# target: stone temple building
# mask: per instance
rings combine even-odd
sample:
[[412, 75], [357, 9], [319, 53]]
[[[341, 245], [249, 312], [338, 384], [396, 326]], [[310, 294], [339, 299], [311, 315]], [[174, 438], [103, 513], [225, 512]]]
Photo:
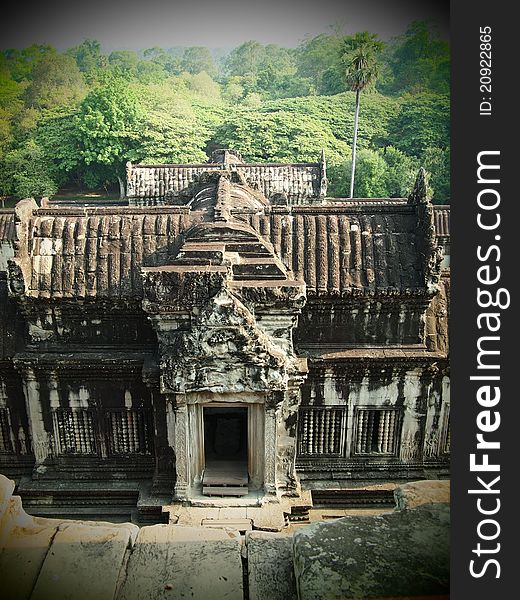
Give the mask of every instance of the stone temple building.
[[67, 206], [25, 199], [0, 215], [0, 472], [16, 480], [27, 511], [37, 514], [128, 514], [138, 509], [144, 514], [173, 501], [196, 502], [215, 496], [274, 501], [302, 495], [302, 490], [362, 490], [373, 484], [449, 476], [450, 410], [447, 322], [449, 282], [449, 207], [432, 207], [422, 170], [408, 199], [328, 199], [325, 161], [305, 164], [247, 164], [236, 151], [220, 150], [205, 164], [173, 165], [127, 165], [127, 200], [124, 206]]

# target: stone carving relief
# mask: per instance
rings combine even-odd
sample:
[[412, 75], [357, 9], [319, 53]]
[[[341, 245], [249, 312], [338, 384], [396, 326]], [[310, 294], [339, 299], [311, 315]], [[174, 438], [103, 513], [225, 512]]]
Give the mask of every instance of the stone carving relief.
[[180, 393], [197, 390], [230, 391], [245, 391], [280, 390], [286, 388], [292, 366], [290, 357], [269, 340], [267, 335], [257, 327], [253, 315], [238, 299], [224, 287], [193, 316], [190, 330], [178, 330], [172, 335], [167, 353], [162, 358], [162, 384], [164, 393]]

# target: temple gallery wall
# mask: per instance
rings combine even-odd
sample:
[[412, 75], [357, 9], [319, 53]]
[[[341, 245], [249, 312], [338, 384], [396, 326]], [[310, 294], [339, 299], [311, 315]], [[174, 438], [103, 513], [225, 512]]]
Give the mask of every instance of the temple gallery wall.
[[208, 163], [199, 165], [127, 165], [127, 206], [67, 206], [23, 200], [13, 210], [0, 212], [0, 382], [0, 471], [17, 481], [25, 505], [74, 483], [77, 498], [103, 496], [103, 503], [160, 504], [178, 500], [189, 502], [218, 493], [264, 502], [299, 496], [304, 489], [361, 488], [370, 484], [449, 476], [450, 412], [447, 320], [449, 301], [449, 207], [431, 206], [424, 174], [421, 170], [409, 199], [340, 199], [327, 197], [325, 162], [287, 165], [245, 164], [237, 153], [217, 150]]

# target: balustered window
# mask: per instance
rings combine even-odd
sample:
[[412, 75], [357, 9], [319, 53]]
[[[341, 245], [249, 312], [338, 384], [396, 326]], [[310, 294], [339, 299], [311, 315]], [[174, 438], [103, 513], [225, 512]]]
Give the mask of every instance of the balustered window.
[[300, 456], [342, 456], [344, 447], [346, 411], [346, 407], [301, 407], [299, 413], [298, 452]]
[[152, 436], [151, 415], [149, 410], [140, 410], [120, 409], [107, 411], [106, 415], [107, 421], [107, 441], [110, 454], [151, 454], [152, 441]]
[[4, 407], [5, 408], [0, 408], [0, 453], [14, 453], [13, 445], [11, 437], [11, 431], [9, 409]]
[[355, 454], [384, 454], [391, 455], [397, 453], [397, 439], [399, 419], [399, 409], [367, 409], [363, 408], [356, 411], [355, 446]]
[[97, 454], [97, 448], [95, 430], [94, 426], [95, 420], [94, 410], [86, 409], [58, 408], [54, 410], [54, 423], [56, 448], [57, 454], [75, 454], [90, 455]]

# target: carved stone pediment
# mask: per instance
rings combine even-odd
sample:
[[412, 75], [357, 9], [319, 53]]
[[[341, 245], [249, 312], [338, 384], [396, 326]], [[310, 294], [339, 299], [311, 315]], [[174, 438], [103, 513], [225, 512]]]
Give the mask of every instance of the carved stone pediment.
[[292, 353], [285, 352], [271, 341], [268, 335], [259, 328], [252, 313], [228, 289], [224, 287], [192, 315], [190, 329], [181, 329], [169, 334], [170, 343], [162, 350], [162, 386], [165, 392], [182, 392], [199, 390], [228, 391], [269, 391], [286, 389], [291, 371], [295, 370], [295, 359]]

